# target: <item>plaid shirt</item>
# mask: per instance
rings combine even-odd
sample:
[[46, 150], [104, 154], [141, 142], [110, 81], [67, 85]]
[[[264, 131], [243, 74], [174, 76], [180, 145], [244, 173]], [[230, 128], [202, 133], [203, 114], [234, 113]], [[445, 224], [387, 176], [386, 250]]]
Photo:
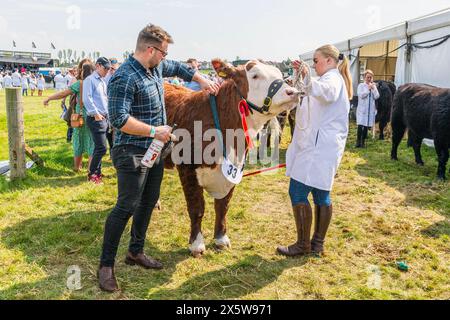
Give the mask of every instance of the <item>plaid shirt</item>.
[[108, 86], [108, 101], [109, 119], [112, 125], [116, 129], [114, 145], [119, 145], [130, 144], [144, 148], [148, 148], [152, 142], [152, 138], [126, 134], [120, 130], [131, 116], [144, 123], [155, 126], [159, 126], [167, 124], [167, 120], [164, 99], [164, 82], [163, 77], [168, 77], [177, 76], [187, 81], [191, 81], [196, 71], [181, 63], [170, 60], [164, 60], [156, 67], [148, 70], [135, 59], [131, 55], [115, 73], [110, 80]]

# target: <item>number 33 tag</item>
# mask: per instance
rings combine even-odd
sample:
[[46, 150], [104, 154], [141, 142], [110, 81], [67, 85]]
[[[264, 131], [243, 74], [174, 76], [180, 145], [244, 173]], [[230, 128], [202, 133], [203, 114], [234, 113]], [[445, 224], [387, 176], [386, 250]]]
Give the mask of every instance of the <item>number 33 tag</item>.
[[241, 182], [243, 175], [244, 169], [244, 165], [240, 168], [236, 166], [230, 161], [226, 158], [224, 158], [224, 160], [222, 164], [222, 172], [226, 179], [230, 182], [234, 184], [238, 184]]

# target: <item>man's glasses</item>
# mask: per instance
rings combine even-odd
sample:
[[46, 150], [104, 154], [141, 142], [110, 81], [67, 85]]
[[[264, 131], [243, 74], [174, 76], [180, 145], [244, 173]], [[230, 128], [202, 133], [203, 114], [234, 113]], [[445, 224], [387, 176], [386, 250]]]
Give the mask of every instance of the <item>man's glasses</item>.
[[160, 53], [161, 51], [162, 56], [165, 57], [168, 55], [168, 52], [165, 51], [155, 46], [151, 46], [151, 48], [153, 48], [159, 51]]

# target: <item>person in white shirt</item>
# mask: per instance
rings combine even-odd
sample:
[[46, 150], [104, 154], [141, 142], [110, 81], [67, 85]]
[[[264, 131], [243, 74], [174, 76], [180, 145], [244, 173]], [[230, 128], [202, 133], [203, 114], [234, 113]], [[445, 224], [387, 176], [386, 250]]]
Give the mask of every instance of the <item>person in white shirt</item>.
[[28, 96], [28, 90], [29, 86], [28, 79], [28, 75], [25, 73], [23, 73], [21, 78], [22, 96]]
[[63, 74], [61, 72], [54, 77], [55, 87], [56, 91], [61, 91], [65, 90], [67, 85], [66, 84], [66, 80]]
[[5, 77], [4, 78], [4, 86], [5, 88], [9, 88], [13, 87], [12, 82], [12, 80], [11, 73], [7, 73]]
[[33, 96], [35, 91], [37, 87], [37, 82], [36, 78], [34, 74], [32, 74], [29, 79], [29, 87], [31, 91], [31, 96]]
[[4, 86], [4, 78], [3, 73], [0, 73], [0, 90], [2, 90]]
[[358, 127], [357, 132], [357, 141], [356, 148], [364, 148], [369, 128], [374, 126], [377, 112], [376, 107], [375, 100], [379, 99], [380, 95], [378, 91], [375, 83], [373, 82], [374, 74], [371, 70], [366, 70], [364, 74], [364, 83], [359, 84], [357, 91], [358, 99], [358, 104], [356, 113], [357, 117], [357, 123]]
[[[315, 71], [319, 78], [311, 80], [306, 89], [308, 95], [302, 101], [296, 112], [296, 124], [293, 138], [286, 155], [286, 175], [290, 177], [289, 193], [293, 209], [297, 231], [297, 242], [289, 246], [277, 248], [278, 253], [288, 256], [297, 256], [306, 255], [311, 253], [322, 254], [326, 233], [332, 217], [332, 207], [330, 195], [336, 173], [344, 152], [348, 133], [349, 121], [350, 100], [353, 96], [351, 75], [349, 68], [349, 61], [335, 46], [325, 45], [316, 50], [313, 58]], [[310, 235], [312, 223], [312, 208], [307, 198], [312, 193], [315, 206], [314, 214], [315, 218], [314, 234], [311, 241]], [[298, 61], [294, 61], [293, 67], [305, 77], [309, 71], [306, 67], [298, 70], [302, 64]]]
[[14, 73], [11, 75], [12, 79], [12, 86], [15, 87], [21, 87], [21, 76], [17, 70], [17, 68]]
[[70, 69], [64, 77], [65, 79], [66, 88], [70, 87], [70, 85], [74, 83], [76, 80], [74, 76], [72, 76], [71, 71]]
[[45, 88], [45, 80], [43, 75], [41, 74], [39, 74], [37, 80], [37, 82], [38, 96], [42, 96], [42, 94]]

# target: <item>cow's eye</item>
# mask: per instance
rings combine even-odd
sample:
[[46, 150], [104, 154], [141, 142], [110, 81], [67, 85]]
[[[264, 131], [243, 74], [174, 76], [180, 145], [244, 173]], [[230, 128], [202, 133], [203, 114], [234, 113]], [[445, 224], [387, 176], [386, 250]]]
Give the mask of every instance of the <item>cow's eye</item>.
[[253, 78], [253, 79], [257, 79], [258, 77], [258, 75], [254, 75]]

